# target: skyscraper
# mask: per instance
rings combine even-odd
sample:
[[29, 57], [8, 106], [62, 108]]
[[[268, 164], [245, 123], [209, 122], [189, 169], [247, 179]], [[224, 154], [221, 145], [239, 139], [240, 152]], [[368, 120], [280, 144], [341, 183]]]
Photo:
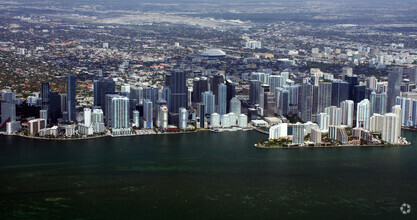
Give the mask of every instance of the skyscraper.
[[400, 89], [402, 81], [403, 73], [403, 69], [399, 67], [394, 69], [389, 72], [388, 81], [387, 103], [387, 111], [390, 111], [393, 106], [395, 105], [397, 95], [398, 96], [400, 96]]
[[332, 82], [332, 98], [331, 105], [334, 106], [340, 107], [340, 104], [341, 102], [349, 99], [349, 84], [346, 82], [338, 80]]
[[388, 113], [384, 115], [384, 119], [382, 133], [381, 137], [383, 141], [384, 141], [391, 144], [397, 144], [398, 142], [398, 138], [400, 135], [401, 130], [398, 129], [398, 126], [395, 126], [400, 123], [400, 119], [399, 119], [397, 114], [393, 113]]
[[94, 106], [98, 107], [99, 106], [101, 107], [105, 115], [106, 115], [107, 110], [106, 112], [105, 99], [107, 94], [115, 94], [115, 82], [110, 78], [100, 78], [99, 80], [95, 80], [94, 83]]
[[249, 83], [250, 89], [249, 100], [249, 104], [252, 106], [256, 105], [254, 104], [259, 104], [259, 96], [261, 84], [261, 82], [257, 80], [251, 80]]
[[143, 119], [143, 127], [148, 129], [153, 128], [153, 104], [151, 100], [145, 99], [144, 102], [143, 106], [144, 110]]
[[67, 79], [67, 107], [68, 117], [68, 121], [76, 121], [76, 76], [72, 74], [68, 74]]
[[210, 87], [211, 90], [215, 96], [215, 104], [218, 105], [218, 95], [219, 97], [218, 90], [219, 92], [218, 88], [221, 83], [224, 83], [224, 76], [220, 74], [215, 74], [217, 75], [213, 75], [211, 80]]
[[292, 143], [297, 145], [301, 145], [304, 144], [305, 131], [304, 130], [304, 124], [302, 124], [298, 122], [299, 123], [294, 124], [293, 127], [293, 138]]
[[112, 115], [112, 126], [111, 124], [112, 129], [125, 128], [129, 128], [130, 115], [129, 111], [130, 109], [129, 104], [129, 100], [127, 97], [121, 96], [117, 96], [119, 97], [113, 97], [111, 101]]
[[348, 81], [349, 87], [349, 100], [353, 100], [354, 102], [353, 98], [354, 96], [353, 89], [355, 85], [359, 85], [359, 77], [355, 75], [345, 75], [345, 78], [344, 78], [347, 83]]
[[383, 115], [386, 113], [387, 106], [386, 104], [387, 98], [387, 94], [373, 91], [371, 94], [370, 101], [371, 103], [372, 113], [375, 113]]
[[346, 100], [341, 102], [340, 106], [342, 110], [342, 124], [351, 127], [353, 127], [353, 120], [354, 106], [354, 102], [351, 100]]
[[230, 108], [229, 112], [232, 112], [236, 114], [236, 115], [240, 115], [241, 113], [241, 101], [237, 98], [235, 97], [231, 99], [230, 104]]
[[227, 113], [227, 86], [225, 84], [221, 83], [218, 87], [218, 93], [219, 97], [218, 102], [218, 113], [221, 115], [223, 115]]
[[180, 108], [179, 111], [179, 129], [184, 130], [187, 128], [188, 117], [188, 113], [187, 109], [183, 108]]
[[171, 87], [170, 85], [171, 92], [171, 96], [170, 105], [168, 109], [170, 113], [171, 112], [174, 113], [178, 113], [180, 107], [186, 108], [187, 106], [187, 97], [188, 89], [186, 85], [186, 74], [184, 71], [176, 70], [171, 73]]
[[205, 114], [211, 114], [215, 112], [215, 97], [212, 91], [207, 91], [203, 93], [202, 94], [202, 103], [204, 104], [205, 108]]
[[41, 92], [42, 108], [44, 110], [48, 110], [49, 106], [49, 98], [50, 90], [50, 86], [48, 82], [42, 82], [41, 85]]
[[168, 109], [167, 105], [161, 105], [158, 112], [158, 127], [159, 127], [164, 131], [166, 131], [168, 127]]
[[236, 94], [235, 83], [234, 83], [229, 79], [226, 80], [227, 92], [227, 100], [226, 98], [227, 105], [226, 109], [230, 109], [230, 100], [231, 102], [232, 98], [234, 98]]
[[307, 83], [303, 83], [300, 87], [299, 94], [299, 106], [298, 104], [299, 112], [299, 117], [300, 117], [302, 121], [306, 122], [308, 121], [312, 121], [312, 114], [313, 94], [313, 87], [311, 84]]
[[321, 82], [319, 83], [318, 94], [318, 108], [317, 112], [320, 113], [325, 111], [323, 110], [327, 107], [331, 106], [332, 92], [332, 84], [329, 82]]
[[278, 88], [277, 90], [276, 88], [276, 93], [275, 95], [276, 99], [277, 111], [278, 115], [282, 116], [283, 115], [287, 115], [289, 111], [289, 91], [283, 88]]
[[50, 117], [51, 123], [57, 123], [57, 119], [61, 117], [62, 116], [61, 111], [61, 95], [57, 92], [51, 92], [49, 95], [49, 113], [48, 113]]
[[368, 130], [370, 129], [369, 125], [371, 113], [370, 107], [370, 103], [368, 99], [365, 99], [363, 100], [357, 104], [357, 114], [356, 121], [357, 119], [356, 127], [358, 128], [362, 128]]
[[367, 97], [365, 97], [366, 95], [366, 87], [363, 85], [355, 85], [353, 88], [353, 100], [355, 103], [359, 103], [360, 102], [364, 99]]
[[401, 125], [404, 126], [409, 126], [410, 114], [411, 103], [411, 99], [409, 98], [401, 97], [397, 97], [396, 100], [396, 105], [398, 105], [400, 106], [402, 111], [401, 114], [401, 119], [400, 117]]

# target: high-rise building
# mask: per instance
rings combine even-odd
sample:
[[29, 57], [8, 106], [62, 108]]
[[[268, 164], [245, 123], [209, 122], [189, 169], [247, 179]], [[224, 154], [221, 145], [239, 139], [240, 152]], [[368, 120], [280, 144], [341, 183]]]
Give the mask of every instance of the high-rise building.
[[298, 122], [299, 123], [294, 124], [293, 127], [293, 135], [292, 144], [299, 145], [303, 145], [304, 143], [305, 132], [304, 128], [304, 124], [302, 124]]
[[399, 136], [401, 132], [401, 122], [402, 114], [402, 110], [400, 105], [394, 105], [392, 108], [392, 113], [395, 113], [397, 116], [399, 120], [396, 122], [398, 122], [397, 124], [397, 128], [399, 132]]
[[203, 103], [199, 103], [198, 107], [199, 119], [199, 127], [201, 128], [205, 128], [205, 105]]
[[16, 104], [17, 102], [15, 93], [11, 92], [12, 91], [3, 90], [1, 93], [1, 98], [2, 96], [1, 103], [1, 119], [0, 128], [2, 128], [6, 127], [6, 123], [8, 122], [12, 122], [16, 121]]
[[299, 112], [299, 116], [301, 120], [305, 122], [310, 121], [312, 121], [312, 114], [313, 94], [313, 87], [311, 84], [307, 83], [303, 83], [300, 87], [299, 92], [299, 106], [298, 104]]
[[277, 111], [278, 115], [287, 115], [289, 111], [289, 91], [283, 88], [278, 88], [277, 90], [276, 88], [276, 93], [275, 95], [276, 99]]
[[188, 113], [187, 109], [183, 108], [180, 108], [179, 113], [179, 129], [184, 130], [187, 128], [188, 118]]
[[227, 86], [225, 84], [221, 83], [218, 87], [218, 93], [219, 97], [218, 102], [218, 113], [221, 115], [223, 115], [227, 113]]
[[371, 115], [370, 104], [369, 100], [367, 99], [365, 99], [363, 100], [357, 104], [357, 114], [356, 121], [357, 119], [356, 126], [358, 128], [362, 128], [368, 130], [369, 130], [369, 120]]
[[370, 131], [373, 132], [377, 132], [381, 133], [383, 129], [384, 116], [376, 113], [370, 117]]
[[275, 95], [271, 92], [265, 92], [263, 98], [264, 98], [263, 105], [263, 115], [267, 117], [273, 117], [276, 111], [276, 105], [277, 107], [275, 100]]
[[48, 110], [46, 110], [42, 109], [41, 111], [40, 109], [40, 118], [45, 120], [47, 124], [48, 120]]
[[230, 103], [230, 107], [229, 112], [232, 112], [236, 114], [236, 115], [240, 115], [241, 113], [241, 101], [237, 98], [235, 97], [231, 99]]
[[153, 128], [153, 104], [151, 100], [145, 98], [143, 106], [144, 112], [142, 120], [143, 120], [143, 127], [148, 129]]
[[171, 96], [170, 105], [168, 108], [169, 111], [173, 113], [178, 113], [180, 108], [186, 108], [187, 106], [187, 97], [188, 89], [186, 85], [186, 73], [183, 71], [177, 70], [171, 72], [171, 87], [170, 85], [171, 92]]
[[373, 89], [377, 89], [377, 87], [378, 81], [376, 77], [372, 76], [371, 77], [367, 77], [366, 80], [366, 87], [369, 88]]
[[91, 109], [89, 108], [84, 108], [84, 125], [89, 126], [92, 124], [91, 117], [92, 116], [91, 113]]
[[278, 87], [282, 88], [284, 84], [282, 76], [278, 75], [271, 75], [269, 78], [270, 91], [274, 93], [275, 93], [275, 89]]
[[355, 85], [353, 88], [353, 101], [356, 103], [358, 103], [366, 98], [366, 87], [363, 85]]
[[317, 145], [321, 144], [322, 134], [321, 130], [318, 128], [313, 128], [311, 129], [310, 140], [313, 141], [315, 145]]
[[67, 95], [65, 92], [64, 94], [60, 94], [61, 102], [61, 112], [64, 113], [62, 112], [67, 112]]
[[342, 124], [342, 109], [335, 106], [332, 106], [325, 108], [325, 113], [329, 115], [329, 125], [333, 125], [338, 126]]
[[412, 125], [410, 126], [415, 126], [413, 127], [417, 126], [417, 100], [412, 100], [412, 108], [411, 115], [412, 119], [411, 117]]
[[391, 108], [395, 105], [397, 96], [400, 96], [400, 91], [403, 75], [403, 69], [399, 67], [394, 69], [389, 72], [388, 81], [387, 103], [387, 111], [391, 110]]
[[341, 102], [340, 106], [342, 110], [342, 125], [345, 125], [349, 127], [353, 127], [353, 120], [354, 106], [354, 102], [351, 100], [346, 100]]
[[354, 86], [359, 85], [359, 77], [355, 75], [345, 75], [344, 79], [345, 79], [346, 83], [347, 81], [349, 85], [349, 100], [353, 100], [354, 102], [354, 90], [353, 92]]
[[216, 128], [220, 127], [220, 115], [217, 113], [212, 113], [210, 119], [210, 127], [212, 128]]
[[207, 78], [205, 77], [200, 77], [202, 78], [198, 78], [194, 79], [193, 84], [192, 102], [194, 103], [198, 103], [201, 102], [201, 94], [209, 90], [209, 83]]
[[218, 90], [219, 92], [218, 88], [221, 83], [224, 83], [224, 76], [220, 74], [217, 74], [212, 76], [210, 84], [210, 89], [213, 93], [215, 96], [215, 104], [218, 105], [218, 95], [219, 97]]
[[212, 91], [207, 91], [203, 93], [202, 94], [202, 103], [204, 104], [205, 108], [205, 114], [211, 114], [215, 112], [215, 96]]
[[232, 98], [234, 98], [236, 94], [235, 83], [234, 83], [229, 79], [226, 80], [227, 92], [227, 100], [226, 98], [227, 105], [226, 110], [230, 109], [230, 100], [231, 102]]
[[331, 103], [333, 107], [334, 106], [340, 107], [340, 104], [341, 102], [349, 99], [349, 85], [348, 83], [344, 81], [337, 80], [332, 82], [332, 99]]
[[332, 83], [330, 82], [321, 82], [319, 83], [318, 94], [318, 108], [317, 112], [320, 113], [325, 111], [323, 110], [327, 107], [331, 106], [332, 92]]
[[104, 123], [104, 115], [102, 109], [94, 109], [92, 115], [92, 124], [95, 125], [99, 123]]
[[125, 128], [129, 128], [130, 117], [129, 109], [130, 111], [129, 100], [127, 97], [119, 96], [117, 97], [113, 97], [111, 101], [112, 115], [112, 126], [111, 124], [112, 129]]
[[107, 126], [111, 127], [112, 125], [113, 112], [112, 103], [112, 99], [116, 97], [120, 97], [119, 95], [113, 94], [107, 94], [105, 97], [104, 107], [105, 111], [104, 114], [106, 121]]
[[57, 123], [58, 118], [59, 118], [62, 116], [61, 111], [61, 95], [57, 92], [51, 92], [49, 95], [49, 109], [48, 107], [51, 123]]
[[261, 82], [257, 80], [251, 80], [249, 83], [250, 88], [249, 95], [249, 104], [252, 106], [256, 105], [254, 104], [259, 104], [259, 96], [261, 84]]
[[50, 90], [50, 86], [48, 82], [42, 82], [41, 85], [41, 92], [42, 108], [44, 110], [48, 110], [49, 106], [49, 98]]
[[68, 117], [68, 121], [76, 121], [76, 76], [72, 74], [68, 74], [67, 79], [67, 107]]
[[134, 127], [138, 127], [136, 128], [140, 127], [140, 115], [139, 111], [135, 110], [133, 112], [133, 121], [132, 126]]
[[401, 119], [401, 125], [404, 126], [408, 126], [412, 123], [408, 122], [410, 121], [410, 117], [411, 99], [409, 98], [401, 97], [397, 97], [396, 100], [396, 105], [398, 105], [401, 107], [402, 113], [401, 111], [401, 116], [400, 121]]
[[167, 105], [163, 105], [159, 107], [158, 114], [158, 122], [157, 126], [161, 128], [164, 131], [166, 131], [168, 127], [168, 109]]
[[388, 113], [384, 115], [383, 127], [381, 136], [382, 140], [388, 143], [392, 144], [396, 144], [398, 143], [398, 139], [400, 135], [401, 130], [399, 129], [397, 125], [400, 123], [400, 119], [399, 119], [397, 114], [393, 113]]
[[275, 125], [271, 127], [270, 126], [269, 133], [269, 139], [275, 139], [286, 138], [288, 134], [288, 124], [286, 123], [282, 123], [280, 124]]
[[383, 115], [386, 113], [387, 105], [386, 103], [387, 99], [387, 94], [373, 91], [371, 94], [370, 99], [372, 111], [372, 113], [375, 113]]
[[324, 132], [327, 132], [329, 127], [329, 121], [330, 119], [328, 114], [324, 113], [319, 113], [317, 116], [317, 124], [318, 124], [320, 129]]

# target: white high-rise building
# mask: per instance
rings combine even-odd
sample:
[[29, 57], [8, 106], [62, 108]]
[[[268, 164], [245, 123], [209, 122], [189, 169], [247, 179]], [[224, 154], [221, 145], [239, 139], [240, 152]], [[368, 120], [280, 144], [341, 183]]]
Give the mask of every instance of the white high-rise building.
[[245, 44], [245, 48], [252, 49], [258, 49], [262, 48], [262, 45], [260, 41], [256, 41], [252, 40], [253, 41], [247, 41]]
[[91, 109], [89, 108], [84, 108], [84, 125], [89, 126], [92, 124], [91, 119]]
[[221, 115], [221, 126], [224, 128], [228, 128], [232, 125], [230, 125], [230, 120], [229, 115], [225, 114], [223, 115]]
[[342, 101], [340, 104], [342, 111], [342, 124], [351, 127], [353, 126], [353, 118], [354, 106], [354, 102], [351, 100], [344, 100], [346, 101]]
[[140, 115], [139, 111], [135, 110], [133, 112], [133, 122], [132, 126], [135, 127], [140, 127]]
[[232, 127], [237, 125], [237, 119], [238, 119], [236, 114], [232, 112], [231, 112], [227, 114], [229, 117], [229, 123], [231, 127], [232, 125]]
[[342, 109], [335, 106], [325, 107], [325, 113], [329, 115], [329, 125], [334, 125], [338, 126], [342, 124]]
[[188, 113], [187, 109], [183, 108], [180, 108], [179, 111], [179, 129], [184, 130], [187, 128], [188, 117]]
[[356, 127], [358, 128], [362, 128], [368, 130], [369, 130], [370, 114], [371, 110], [370, 109], [370, 103], [368, 99], [365, 99], [363, 100], [357, 104], [357, 115], [356, 120], [357, 118], [357, 123]]
[[400, 119], [399, 119], [397, 114], [393, 113], [388, 113], [384, 115], [384, 120], [382, 132], [382, 140], [391, 144], [397, 144], [401, 132], [397, 125], [400, 124]]
[[248, 119], [247, 115], [243, 114], [240, 114], [238, 117], [238, 125], [240, 128], [244, 128], [248, 127], [247, 123]]
[[233, 97], [230, 102], [230, 112], [232, 112], [237, 115], [240, 115], [241, 113], [241, 102], [238, 98], [234, 97]]
[[401, 106], [397, 105], [394, 105], [392, 108], [392, 113], [395, 113], [397, 116], [399, 120], [398, 119], [397, 128], [399, 131], [399, 135], [401, 132], [401, 125], [402, 111]]
[[129, 107], [129, 99], [126, 97], [116, 96], [118, 97], [113, 97], [111, 101], [112, 115], [112, 125], [111, 125], [113, 129], [124, 128], [129, 128], [129, 112], [130, 108]]
[[400, 97], [396, 97], [396, 105], [398, 105], [400, 106], [402, 111], [401, 114], [401, 125], [404, 126], [408, 126], [411, 124], [410, 121], [410, 114], [411, 104], [411, 100], [410, 98]]
[[158, 123], [157, 125], [164, 131], [166, 131], [168, 127], [168, 107], [166, 105], [162, 105], [159, 109], [158, 116]]
[[103, 114], [103, 113], [102, 109], [94, 109], [93, 112], [93, 125], [95, 125], [97, 123], [104, 123]]
[[378, 114], [374, 113], [370, 118], [370, 131], [373, 132], [382, 132], [383, 127], [384, 117], [383, 115]]
[[217, 113], [212, 113], [211, 116], [210, 123], [210, 127], [213, 128], [220, 127], [220, 115]]
[[329, 115], [325, 113], [319, 113], [317, 116], [317, 122], [321, 131], [325, 133], [327, 133], [329, 128]]
[[277, 125], [272, 126], [269, 130], [269, 139], [273, 139], [286, 138], [288, 134], [288, 124], [286, 123], [282, 123]]
[[310, 140], [313, 141], [315, 145], [320, 144], [321, 144], [322, 134], [321, 130], [318, 128], [313, 128], [311, 129]]

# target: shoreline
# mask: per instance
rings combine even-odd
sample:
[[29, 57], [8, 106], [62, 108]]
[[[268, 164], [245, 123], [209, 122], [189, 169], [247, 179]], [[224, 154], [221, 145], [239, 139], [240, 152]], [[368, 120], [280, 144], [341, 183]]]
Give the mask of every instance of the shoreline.
[[[154, 133], [153, 129], [151, 133], [136, 134], [126, 135], [116, 135], [108, 134], [96, 136], [87, 137], [75, 138], [51, 138], [35, 136], [29, 136], [18, 134], [10, 134], [0, 133], [0, 135], [9, 136], [15, 136], [30, 139], [42, 140], [51, 141], [77, 141], [95, 139], [109, 137], [113, 138], [132, 137], [138, 136], [157, 135], [164, 135], [185, 134], [192, 134], [194, 133], [206, 131], [215, 132], [217, 132], [211, 129], [197, 129], [193, 131], [168, 132], [158, 133]], [[241, 131], [247, 131], [254, 130], [252, 129], [248, 127], [249, 128], [238, 129], [234, 130], [233, 128], [227, 129], [222, 129], [221, 132], [228, 131], [228, 132]]]
[[269, 147], [259, 146], [258, 144], [254, 144], [254, 148], [255, 147], [259, 149], [302, 149], [325, 148], [337, 148], [356, 147], [360, 148], [363, 147], [400, 147], [409, 146], [413, 144], [410, 142], [406, 144], [398, 144], [394, 145], [390, 144], [386, 144], [360, 145], [338, 145], [322, 146], [324, 145], [316, 146], [289, 146], [285, 147], [281, 146]]

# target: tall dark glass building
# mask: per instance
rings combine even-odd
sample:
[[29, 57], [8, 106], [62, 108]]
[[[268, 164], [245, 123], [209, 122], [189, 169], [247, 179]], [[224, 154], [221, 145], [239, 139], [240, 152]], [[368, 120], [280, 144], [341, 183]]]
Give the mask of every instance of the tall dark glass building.
[[332, 84], [332, 98], [331, 105], [334, 106], [340, 107], [340, 104], [342, 101], [349, 100], [349, 85], [347, 82], [343, 81], [333, 81]]
[[356, 75], [351, 76], [347, 75], [345, 75], [345, 80], [349, 85], [349, 100], [354, 100], [353, 97], [354, 96], [353, 92], [354, 86], [359, 85], [359, 77]]
[[170, 105], [168, 111], [174, 113], [178, 113], [180, 107], [186, 108], [187, 106], [187, 96], [188, 90], [186, 86], [186, 74], [184, 71], [176, 70], [171, 73], [171, 87], [170, 85], [171, 92], [171, 96]]
[[[235, 97], [236, 94], [235, 85], [229, 78], [227, 81], [226, 79], [227, 93], [227, 109], [230, 109], [230, 102], [233, 97]], [[273, 90], [272, 91], [273, 93]]]
[[215, 104], [218, 105], [218, 88], [221, 83], [224, 83], [224, 76], [219, 74], [215, 75], [214, 74], [211, 80], [211, 85], [210, 90], [214, 92], [213, 93], [215, 96]]
[[58, 118], [62, 117], [61, 110], [61, 95], [57, 92], [51, 92], [49, 96], [49, 113], [51, 121], [51, 123], [57, 123]]
[[44, 110], [48, 110], [49, 104], [49, 102], [50, 86], [48, 82], [42, 82], [41, 85], [41, 95], [42, 109]]
[[108, 94], [115, 94], [115, 82], [110, 78], [100, 78], [99, 80], [95, 80], [94, 83], [94, 106], [98, 107], [99, 106], [101, 107], [105, 115], [106, 115], [106, 107], [105, 102], [107, 93]]
[[68, 121], [76, 121], [76, 76], [73, 74], [68, 74], [67, 81], [67, 107], [68, 117]]
[[395, 105], [397, 96], [400, 96], [400, 91], [403, 75], [403, 69], [399, 67], [397, 67], [389, 72], [388, 81], [387, 101], [387, 112], [390, 112], [392, 107]]

